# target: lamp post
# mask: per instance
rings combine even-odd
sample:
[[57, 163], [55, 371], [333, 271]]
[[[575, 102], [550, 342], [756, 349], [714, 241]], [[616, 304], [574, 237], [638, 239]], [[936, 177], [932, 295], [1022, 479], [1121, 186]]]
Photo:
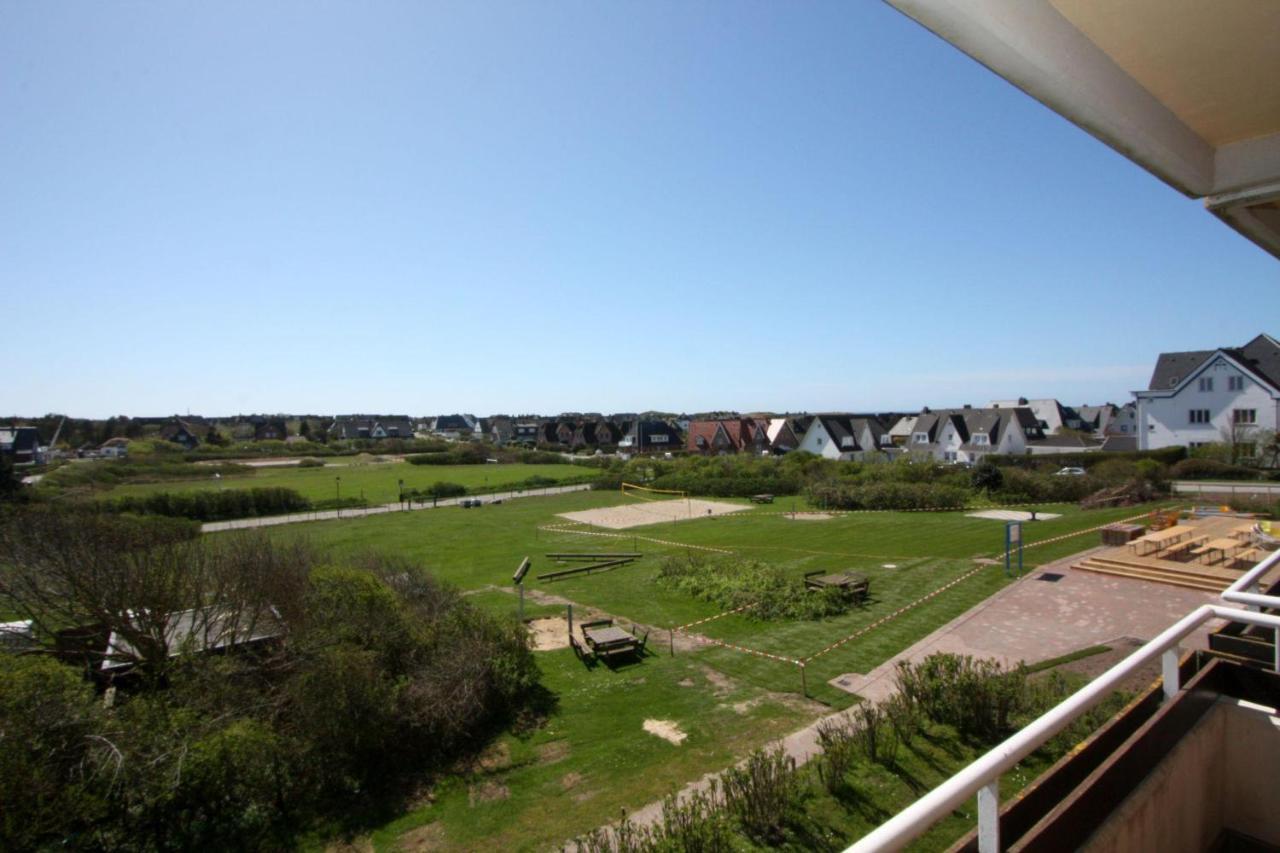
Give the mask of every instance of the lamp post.
[[338, 517], [340, 517], [341, 508], [340, 499], [340, 486], [341, 476], [335, 476], [335, 500]]
[[403, 510], [404, 500], [404, 484], [403, 479], [399, 479], [398, 482], [399, 497], [399, 501]]

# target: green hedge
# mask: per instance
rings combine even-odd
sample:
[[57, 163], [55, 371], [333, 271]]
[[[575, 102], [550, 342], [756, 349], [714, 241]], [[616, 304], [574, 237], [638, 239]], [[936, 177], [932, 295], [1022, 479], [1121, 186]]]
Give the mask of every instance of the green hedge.
[[1259, 470], [1208, 459], [1192, 458], [1182, 460], [1170, 468], [1169, 477], [1176, 479], [1242, 480], [1259, 480]]
[[158, 492], [145, 495], [119, 498], [104, 503], [105, 509], [115, 512], [186, 518], [201, 521], [213, 521], [282, 514], [312, 509], [312, 503], [294, 490], [285, 488], [255, 488], [246, 490], [203, 491], [180, 493]]
[[844, 483], [840, 482], [814, 485], [809, 490], [809, 499], [814, 503], [825, 508], [844, 510], [904, 510], [927, 509], [963, 509], [968, 503], [971, 494], [964, 489], [948, 485], [886, 481], [863, 484]]
[[1027, 469], [1051, 469], [1056, 470], [1063, 467], [1082, 467], [1087, 469], [1106, 460], [1121, 460], [1136, 461], [1148, 459], [1171, 465], [1187, 458], [1187, 449], [1183, 447], [1167, 447], [1154, 450], [1142, 451], [1107, 452], [1094, 451], [1051, 454], [1003, 455], [994, 454], [984, 457], [1003, 467], [1015, 467]]

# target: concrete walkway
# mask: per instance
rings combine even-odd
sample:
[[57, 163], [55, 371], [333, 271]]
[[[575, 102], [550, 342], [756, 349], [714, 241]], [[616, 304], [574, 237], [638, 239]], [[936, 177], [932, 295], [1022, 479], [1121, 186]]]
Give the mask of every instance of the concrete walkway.
[[[851, 673], [832, 680], [831, 684], [876, 703], [894, 692], [894, 668], [900, 659], [919, 660], [937, 651], [1000, 659], [1005, 664], [1038, 662], [1122, 637], [1140, 638], [1145, 642], [1197, 606], [1217, 599], [1214, 594], [1149, 582], [1071, 570], [1069, 565], [1082, 559], [1083, 553], [1037, 568], [866, 674]], [[832, 713], [766, 747], [780, 747], [801, 765], [819, 753], [818, 727], [825, 721], [847, 718], [853, 709]], [[662, 802], [657, 800], [630, 814], [635, 823], [648, 826], [661, 820]], [[1207, 647], [1207, 633], [1217, 626], [1213, 623], [1197, 631], [1183, 643], [1183, 649]], [[680, 791], [680, 799], [705, 789], [722, 771], [707, 774]], [[1045, 575], [1062, 575], [1058, 580], [1041, 579]]]
[[318, 511], [205, 523], [201, 527], [202, 533], [265, 527], [306, 522], [351, 519], [396, 512], [406, 512], [456, 506], [463, 500], [478, 498], [487, 503], [540, 496], [556, 495], [589, 490], [592, 484], [576, 484], [567, 486], [550, 487], [444, 499], [437, 502], [414, 505], [406, 503], [393, 503], [371, 507]]

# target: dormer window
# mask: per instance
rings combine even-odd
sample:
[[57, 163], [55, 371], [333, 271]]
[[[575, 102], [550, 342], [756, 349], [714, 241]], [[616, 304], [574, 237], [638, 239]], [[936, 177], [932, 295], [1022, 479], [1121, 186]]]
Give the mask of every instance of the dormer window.
[[919, 444], [924, 444], [928, 442], [928, 437], [927, 433], [913, 433], [913, 442]]
[[846, 436], [841, 439], [841, 447], [853, 447], [853, 442], [852, 437]]
[[989, 445], [989, 438], [987, 434], [977, 433], [973, 435], [973, 444], [978, 445]]

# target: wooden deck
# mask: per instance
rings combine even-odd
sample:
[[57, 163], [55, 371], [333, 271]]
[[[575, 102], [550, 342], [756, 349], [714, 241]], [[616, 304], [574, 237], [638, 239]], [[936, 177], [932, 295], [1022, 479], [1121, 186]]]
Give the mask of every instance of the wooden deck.
[[[1250, 548], [1247, 539], [1239, 539], [1246, 520], [1234, 517], [1208, 517], [1195, 519], [1183, 519], [1179, 524], [1189, 528], [1177, 542], [1160, 542], [1160, 550], [1148, 552], [1151, 547], [1140, 540], [1100, 551], [1073, 565], [1075, 569], [1143, 580], [1210, 592], [1222, 592], [1244, 572], [1255, 565], [1264, 556]], [[1235, 549], [1225, 548], [1226, 540], [1238, 541], [1241, 547]]]

